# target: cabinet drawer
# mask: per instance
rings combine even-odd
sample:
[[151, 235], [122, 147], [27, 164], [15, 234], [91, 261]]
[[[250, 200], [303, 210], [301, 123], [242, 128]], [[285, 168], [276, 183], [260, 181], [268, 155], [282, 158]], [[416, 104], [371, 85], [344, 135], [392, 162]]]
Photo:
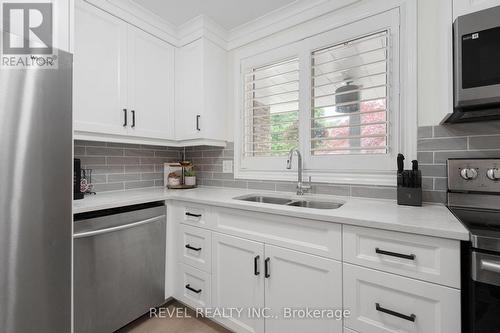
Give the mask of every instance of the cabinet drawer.
[[211, 279], [209, 274], [202, 271], [181, 263], [179, 263], [178, 266], [177, 289], [177, 294], [180, 300], [189, 306], [196, 308], [201, 308], [210, 307], [211, 301]]
[[211, 272], [211, 232], [207, 230], [186, 225], [180, 225], [180, 234], [178, 246], [179, 261], [209, 273]]
[[176, 223], [181, 223], [190, 225], [198, 227], [203, 227], [207, 228], [212, 225], [213, 220], [210, 207], [202, 205], [183, 202], [176, 202], [173, 206], [173, 216]]
[[366, 228], [350, 226], [344, 226], [343, 233], [343, 239], [344, 261], [351, 263], [426, 281], [445, 285], [456, 288], [460, 288], [460, 242], [439, 238]]
[[344, 264], [344, 308], [351, 310], [351, 316], [345, 319], [345, 326], [359, 332], [382, 333], [406, 332], [410, 333], [456, 333], [461, 331], [460, 314], [460, 291], [455, 289], [424, 282], [348, 264]]

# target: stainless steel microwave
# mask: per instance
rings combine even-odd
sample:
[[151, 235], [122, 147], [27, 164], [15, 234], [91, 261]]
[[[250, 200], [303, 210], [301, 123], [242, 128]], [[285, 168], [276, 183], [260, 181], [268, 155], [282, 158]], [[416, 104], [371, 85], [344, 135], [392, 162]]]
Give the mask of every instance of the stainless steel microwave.
[[460, 122], [500, 119], [500, 6], [458, 17], [453, 24], [454, 43], [454, 111], [445, 122], [451, 123]]

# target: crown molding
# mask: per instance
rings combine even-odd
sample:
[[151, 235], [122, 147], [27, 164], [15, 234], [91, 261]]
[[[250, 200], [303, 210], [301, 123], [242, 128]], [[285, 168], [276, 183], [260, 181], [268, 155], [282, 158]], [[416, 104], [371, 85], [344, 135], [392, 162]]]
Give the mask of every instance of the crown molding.
[[81, 0], [94, 5], [156, 36], [177, 47], [181, 47], [203, 37], [208, 39], [227, 51], [235, 49], [311, 20], [361, 1], [362, 0], [320, 0], [306, 1], [298, 0], [288, 5], [273, 11], [231, 30], [227, 30], [205, 15], [200, 15], [177, 27], [141, 5], [132, 0]]
[[255, 33], [259, 35], [269, 35], [282, 29], [276, 29], [281, 23], [294, 18], [294, 17], [299, 18], [302, 14], [302, 13], [323, 3], [330, 0], [315, 0], [310, 2], [300, 1], [296, 1], [284, 7], [275, 10], [244, 24], [230, 30], [229, 33], [228, 45], [230, 49], [233, 49], [248, 43], [258, 38], [251, 35]]
[[87, 2], [137, 27], [154, 35], [159, 38], [173, 45], [177, 45], [178, 40], [176, 28], [171, 24], [167, 22], [155, 14], [131, 0], [78, 0]]
[[204, 37], [209, 39], [221, 47], [227, 50], [228, 31], [206, 15], [200, 15], [177, 27], [177, 36], [179, 41], [179, 45], [182, 46], [186, 45], [197, 39]]

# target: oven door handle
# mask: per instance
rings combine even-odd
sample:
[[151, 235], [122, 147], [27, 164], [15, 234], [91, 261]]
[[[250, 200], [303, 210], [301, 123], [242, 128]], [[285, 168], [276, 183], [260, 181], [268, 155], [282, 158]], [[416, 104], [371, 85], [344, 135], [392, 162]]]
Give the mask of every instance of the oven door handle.
[[484, 270], [500, 274], [500, 262], [498, 262], [487, 260], [481, 260], [480, 262], [480, 266], [481, 270]]

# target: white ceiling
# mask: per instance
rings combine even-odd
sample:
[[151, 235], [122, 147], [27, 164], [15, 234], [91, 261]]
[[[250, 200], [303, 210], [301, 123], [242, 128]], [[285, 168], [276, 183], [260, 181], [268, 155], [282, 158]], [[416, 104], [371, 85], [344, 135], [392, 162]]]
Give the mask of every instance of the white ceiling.
[[264, 15], [272, 11], [297, 1], [298, 0], [133, 0], [138, 4], [151, 11], [172, 24], [179, 26], [200, 15], [206, 15], [226, 29], [230, 30]]

